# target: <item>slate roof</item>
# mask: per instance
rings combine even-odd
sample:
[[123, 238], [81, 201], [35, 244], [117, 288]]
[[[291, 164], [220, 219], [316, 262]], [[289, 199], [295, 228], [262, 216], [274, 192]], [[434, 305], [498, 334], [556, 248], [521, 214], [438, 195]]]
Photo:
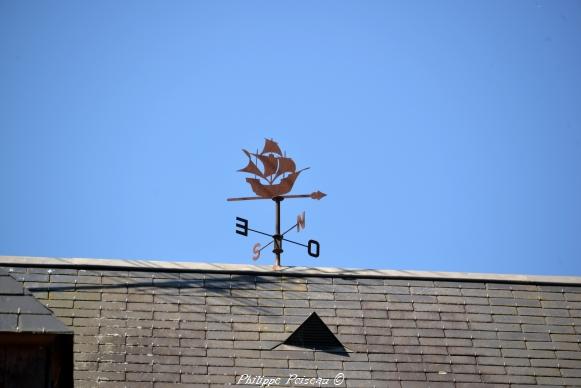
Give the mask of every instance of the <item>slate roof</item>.
[[43, 305], [33, 296], [29, 292], [25, 291], [21, 283], [17, 281], [0, 267], [0, 334], [11, 333], [33, 333], [56, 334], [71, 334], [73, 330], [54, 317], [51, 311]]
[[[20, 281], [64, 323], [74, 329], [75, 387], [194, 387], [251, 386], [237, 383], [243, 375], [281, 377], [281, 387], [291, 375], [330, 378], [328, 386], [357, 387], [473, 387], [581, 386], [581, 278], [421, 272], [291, 268], [276, 273], [267, 267], [161, 262], [0, 257], [0, 265]], [[272, 350], [285, 340], [315, 311], [349, 351], [349, 355], [307, 350]], [[333, 385], [333, 379], [341, 372], [345, 378], [340, 385]]]

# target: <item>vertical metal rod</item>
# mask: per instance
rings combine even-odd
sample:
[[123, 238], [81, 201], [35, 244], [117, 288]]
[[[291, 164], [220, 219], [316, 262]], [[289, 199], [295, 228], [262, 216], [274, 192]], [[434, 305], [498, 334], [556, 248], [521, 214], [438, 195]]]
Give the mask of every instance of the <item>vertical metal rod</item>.
[[279, 196], [273, 198], [276, 204], [275, 232], [275, 235], [273, 235], [274, 245], [273, 253], [276, 255], [275, 260], [275, 267], [281, 267], [281, 253], [283, 252], [282, 245], [282, 237], [280, 229], [280, 212], [281, 214], [280, 207], [280, 203], [285, 199]]

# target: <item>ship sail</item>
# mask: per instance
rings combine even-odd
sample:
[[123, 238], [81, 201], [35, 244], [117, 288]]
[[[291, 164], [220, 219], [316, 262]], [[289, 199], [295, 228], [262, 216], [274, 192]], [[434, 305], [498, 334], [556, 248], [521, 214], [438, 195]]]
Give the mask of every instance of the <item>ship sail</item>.
[[282, 151], [281, 151], [279, 146], [278, 145], [274, 140], [270, 139], [265, 139], [265, 144], [263, 150], [261, 154], [272, 153], [278, 154], [278, 155], [282, 156]]
[[264, 177], [269, 177], [275, 174], [277, 170], [278, 166], [277, 158], [276, 158], [272, 155], [262, 155], [258, 154], [260, 155], [255, 155], [262, 163], [264, 167], [264, 174], [263, 172]]
[[247, 166], [246, 165], [243, 169], [237, 170], [240, 172], [246, 172], [265, 178], [265, 177], [262, 172], [251, 159], [251, 155], [248, 151], [244, 150], [243, 150], [249, 158]]
[[296, 171], [296, 166], [293, 160], [289, 158], [283, 157], [279, 159], [279, 166], [278, 173], [291, 173]]
[[287, 173], [294, 173], [296, 170], [296, 166], [293, 160], [289, 158], [284, 157], [280, 157], [278, 161], [278, 169], [276, 174], [275, 179], [279, 177], [281, 175]]

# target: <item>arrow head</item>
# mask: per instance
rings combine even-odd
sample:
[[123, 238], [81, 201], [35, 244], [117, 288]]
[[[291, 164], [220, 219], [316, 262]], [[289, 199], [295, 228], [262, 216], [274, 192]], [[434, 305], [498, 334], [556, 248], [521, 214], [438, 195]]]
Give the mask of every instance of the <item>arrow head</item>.
[[326, 194], [320, 191], [316, 191], [311, 194], [311, 198], [314, 199], [319, 200], [326, 196]]

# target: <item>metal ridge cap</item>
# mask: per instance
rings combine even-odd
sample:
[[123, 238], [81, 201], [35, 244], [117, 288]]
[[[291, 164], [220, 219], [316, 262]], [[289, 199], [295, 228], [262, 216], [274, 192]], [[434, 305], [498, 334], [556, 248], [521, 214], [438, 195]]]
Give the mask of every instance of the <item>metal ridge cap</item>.
[[284, 267], [280, 270], [275, 271], [269, 266], [217, 263], [187, 262], [178, 262], [147, 260], [95, 259], [85, 258], [56, 258], [21, 256], [0, 256], [0, 265], [5, 265], [19, 267], [34, 266], [32, 267], [79, 268], [148, 271], [181, 272], [245, 273], [262, 275], [324, 277], [349, 277], [372, 278], [411, 279], [449, 281], [467, 281], [472, 282], [481, 281], [511, 283], [549, 284], [567, 284], [581, 286], [581, 276], [564, 276], [481, 273], [407, 270], [390, 270], [320, 267]]

